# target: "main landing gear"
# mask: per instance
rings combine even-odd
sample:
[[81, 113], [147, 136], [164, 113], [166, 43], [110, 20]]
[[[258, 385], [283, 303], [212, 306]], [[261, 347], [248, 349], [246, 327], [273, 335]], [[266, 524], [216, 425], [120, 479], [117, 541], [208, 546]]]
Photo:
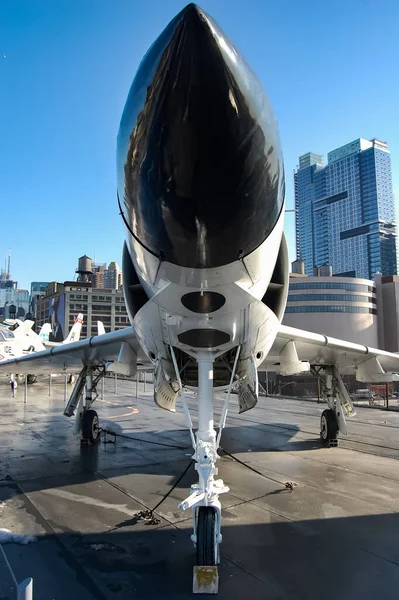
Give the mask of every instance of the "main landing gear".
[[229, 386], [219, 425], [219, 431], [217, 437], [214, 429], [213, 410], [213, 358], [211, 353], [204, 352], [198, 355], [198, 428], [195, 437], [192, 430], [192, 422], [182, 389], [179, 371], [172, 346], [171, 354], [183, 404], [187, 425], [190, 431], [191, 439], [194, 451], [195, 468], [198, 473], [199, 481], [191, 486], [190, 495], [178, 507], [184, 510], [192, 509], [193, 533], [191, 538], [197, 548], [197, 565], [202, 566], [216, 566], [220, 563], [219, 547], [222, 540], [221, 527], [221, 505], [219, 499], [220, 495], [230, 490], [221, 479], [214, 479], [218, 472], [215, 464], [219, 457], [217, 452], [220, 442], [221, 433], [225, 425], [229, 402], [236, 371], [240, 349], [237, 349]]
[[338, 433], [347, 434], [347, 429], [345, 416], [355, 416], [355, 412], [347, 390], [336, 366], [321, 365], [312, 367], [312, 372], [320, 378], [322, 386], [322, 395], [328, 404], [328, 408], [322, 412], [320, 423], [320, 438], [324, 445], [328, 447], [338, 447]]
[[98, 415], [96, 411], [92, 409], [88, 409], [83, 412], [82, 421], [82, 436], [81, 441], [86, 443], [83, 445], [90, 445], [94, 444], [99, 440], [100, 434], [99, 420]]
[[105, 374], [105, 370], [91, 367], [84, 367], [77, 380], [67, 405], [64, 411], [65, 416], [70, 417], [75, 414], [75, 420], [73, 432], [76, 434], [81, 433], [81, 446], [90, 446], [96, 444], [100, 438], [100, 428], [98, 414], [91, 407], [97, 396], [96, 388], [99, 381]]
[[331, 409], [327, 409], [322, 412], [320, 423], [320, 437], [322, 441], [325, 445], [332, 446], [338, 446], [338, 422], [334, 410]]

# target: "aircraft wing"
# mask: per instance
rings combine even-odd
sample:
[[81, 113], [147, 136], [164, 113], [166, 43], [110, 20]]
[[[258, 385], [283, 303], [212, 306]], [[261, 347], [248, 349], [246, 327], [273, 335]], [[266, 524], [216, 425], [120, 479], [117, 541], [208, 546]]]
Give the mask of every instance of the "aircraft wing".
[[[260, 371], [277, 371], [287, 375], [308, 371], [306, 363], [313, 365], [335, 365], [341, 373], [357, 373], [361, 381], [383, 381], [385, 373], [399, 373], [399, 354], [389, 352], [311, 332], [281, 325], [271, 350], [259, 368]], [[103, 366], [107, 363], [117, 361], [123, 344], [128, 345], [137, 356], [138, 367], [153, 367], [143, 351], [131, 326], [124, 329], [68, 344], [60, 345], [47, 350], [0, 362], [0, 373], [30, 373], [71, 372], [80, 371], [83, 366]]]
[[83, 366], [103, 366], [107, 363], [117, 361], [122, 348], [132, 350], [137, 356], [137, 365], [152, 367], [152, 365], [142, 350], [132, 327], [127, 328], [67, 344], [62, 344], [43, 351], [33, 353], [16, 358], [0, 362], [0, 373], [37, 374], [43, 373], [76, 372], [81, 370]]
[[[341, 373], [352, 373], [357, 372], [360, 381], [385, 381], [384, 374], [391, 373], [399, 373], [399, 354], [389, 352], [311, 332], [287, 326], [281, 325], [278, 334], [270, 351], [258, 370], [265, 371], [277, 371], [289, 375], [301, 372], [306, 372], [306, 364], [301, 369], [299, 363], [306, 361], [313, 365], [335, 365]], [[295, 372], [295, 361], [299, 369]]]

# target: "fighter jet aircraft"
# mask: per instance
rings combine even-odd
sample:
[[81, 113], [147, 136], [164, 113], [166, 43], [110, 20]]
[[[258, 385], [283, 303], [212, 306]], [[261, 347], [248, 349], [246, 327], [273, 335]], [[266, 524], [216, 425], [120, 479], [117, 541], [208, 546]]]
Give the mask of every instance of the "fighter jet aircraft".
[[[39, 334], [36, 334], [32, 329], [34, 322], [29, 320], [22, 321], [17, 318], [13, 324], [7, 323], [3, 323], [0, 329], [0, 363], [13, 357], [23, 356], [34, 352], [38, 352], [48, 348], [65, 344], [69, 344], [80, 339], [80, 337], [83, 321], [83, 314], [79, 313], [67, 337], [61, 342], [49, 342], [49, 334], [51, 330], [50, 324], [46, 323], [41, 327]], [[27, 373], [27, 382], [30, 384], [36, 382], [37, 378], [36, 374]], [[16, 389], [17, 383], [13, 372], [10, 380], [12, 389]], [[73, 376], [69, 376], [71, 381]], [[101, 331], [99, 328], [99, 335]]]
[[6, 327], [0, 328], [0, 363], [5, 360], [26, 355], [35, 352], [39, 352], [44, 350], [48, 347], [60, 346], [65, 344], [69, 344], [79, 340], [83, 322], [83, 314], [79, 313], [67, 337], [61, 342], [48, 342], [48, 330], [45, 324], [41, 329], [39, 335], [32, 331], [33, 321], [28, 321], [20, 322], [15, 330]]
[[[117, 140], [117, 184], [119, 209], [127, 232], [123, 256], [124, 295], [131, 324], [129, 328], [7, 361], [0, 368], [9, 371], [70, 371], [77, 368], [81, 371], [64, 413], [69, 418], [76, 412], [77, 429], [82, 429], [83, 437], [94, 443], [99, 434], [98, 415], [93, 409], [93, 390], [107, 370], [134, 376], [139, 365], [152, 365], [155, 371], [154, 400], [161, 408], [174, 412], [178, 395], [183, 403], [199, 479], [180, 508], [192, 510], [198, 564], [217, 565], [221, 535], [221, 510], [219, 495], [230, 490], [216, 477], [219, 441], [225, 422], [233, 384], [238, 385], [239, 413], [250, 409], [258, 402], [258, 369], [277, 370], [284, 375], [308, 372], [318, 373], [328, 407], [321, 416], [321, 437], [324, 442], [334, 446], [339, 432], [346, 433], [346, 417], [354, 411], [341, 377], [342, 372], [355, 372], [359, 381], [390, 381], [398, 379], [399, 355], [281, 325], [287, 300], [289, 268], [287, 245], [283, 230], [285, 199], [284, 170], [277, 121], [262, 85], [240, 53], [211, 17], [191, 3], [172, 20], [143, 58], [126, 100]], [[183, 390], [184, 385], [198, 389], [198, 430], [194, 433]], [[217, 435], [213, 418], [213, 389], [228, 391]]]

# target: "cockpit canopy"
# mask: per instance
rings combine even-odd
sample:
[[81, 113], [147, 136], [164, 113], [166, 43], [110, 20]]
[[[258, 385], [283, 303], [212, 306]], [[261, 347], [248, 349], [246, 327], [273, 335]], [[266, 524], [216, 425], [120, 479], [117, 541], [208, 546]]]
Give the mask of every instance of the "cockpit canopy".
[[14, 339], [15, 338], [14, 333], [10, 330], [5, 328], [3, 329], [4, 328], [0, 329], [0, 342], [5, 341], [9, 341]]

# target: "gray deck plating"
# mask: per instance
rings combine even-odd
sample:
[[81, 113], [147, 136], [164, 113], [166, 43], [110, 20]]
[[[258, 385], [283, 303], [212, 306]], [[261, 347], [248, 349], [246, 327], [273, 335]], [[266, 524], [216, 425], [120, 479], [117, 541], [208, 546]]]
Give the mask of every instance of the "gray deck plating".
[[[195, 552], [190, 541], [190, 515], [177, 511], [177, 503], [184, 498], [196, 475], [192, 466], [156, 512], [161, 523], [150, 524], [136, 517], [141, 510], [156, 507], [188, 466], [192, 452], [182, 413], [170, 415], [153, 406], [149, 384], [145, 394], [142, 383], [138, 401], [134, 396], [135, 384], [118, 381], [118, 394], [113, 394], [113, 383], [107, 380], [105, 399], [96, 402], [102, 425], [118, 433], [116, 445], [103, 444], [82, 450], [72, 432], [72, 421], [63, 417], [63, 385], [53, 383], [51, 398], [44, 383], [29, 387], [26, 405], [21, 385], [14, 400], [6, 383], [0, 385], [0, 505], [1, 527], [38, 536], [38, 542], [25, 547], [9, 544], [4, 547], [18, 579], [34, 576], [36, 597], [42, 600], [79, 598], [136, 599], [192, 599], [191, 583]], [[223, 453], [218, 472], [233, 492], [223, 497], [223, 536], [219, 598], [260, 599], [397, 599], [399, 582], [399, 468], [399, 413], [359, 408], [357, 417], [349, 422], [349, 437], [336, 449], [322, 449], [318, 440], [318, 421], [323, 405], [303, 401], [262, 398], [255, 410], [238, 417], [234, 401], [222, 441]], [[12, 583], [0, 556], [0, 598], [12, 598]], [[286, 480], [298, 483], [292, 493], [283, 487]], [[189, 400], [195, 420], [195, 397]]]

